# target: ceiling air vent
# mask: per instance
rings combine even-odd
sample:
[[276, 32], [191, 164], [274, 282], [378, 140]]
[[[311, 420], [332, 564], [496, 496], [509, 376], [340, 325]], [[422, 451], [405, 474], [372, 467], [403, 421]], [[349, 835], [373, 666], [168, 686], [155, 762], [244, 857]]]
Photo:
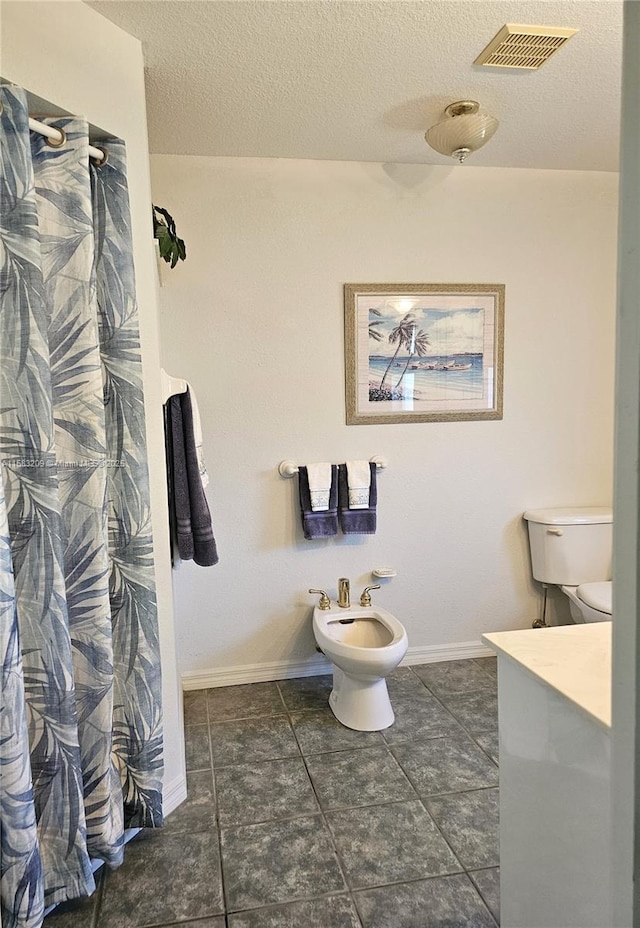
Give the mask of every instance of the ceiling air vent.
[[570, 28], [513, 24], [506, 24], [491, 41], [473, 64], [494, 67], [532, 69], [538, 69], [579, 30]]

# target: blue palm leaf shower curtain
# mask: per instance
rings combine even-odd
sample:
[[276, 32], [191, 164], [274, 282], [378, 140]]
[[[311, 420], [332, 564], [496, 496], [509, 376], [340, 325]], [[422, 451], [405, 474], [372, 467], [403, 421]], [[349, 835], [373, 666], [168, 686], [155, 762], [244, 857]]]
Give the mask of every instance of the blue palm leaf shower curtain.
[[51, 148], [42, 136], [29, 133], [26, 94], [17, 87], [0, 86], [0, 522], [0, 852], [2, 928], [38, 928], [48, 906], [93, 892], [92, 858], [117, 867], [123, 860], [124, 828], [161, 825], [162, 732], [161, 687], [140, 352], [124, 144], [113, 140], [104, 145], [108, 160], [99, 166], [89, 165], [87, 122], [79, 118], [54, 119], [67, 135], [63, 147]]

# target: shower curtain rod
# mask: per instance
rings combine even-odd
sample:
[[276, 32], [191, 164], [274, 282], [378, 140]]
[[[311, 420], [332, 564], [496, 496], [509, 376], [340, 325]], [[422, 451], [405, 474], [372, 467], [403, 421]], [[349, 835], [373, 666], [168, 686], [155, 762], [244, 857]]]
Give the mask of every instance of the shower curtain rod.
[[[30, 130], [34, 131], [50, 139], [61, 144], [65, 141], [65, 135], [59, 130], [29, 117], [29, 126]], [[88, 149], [90, 157], [97, 161], [103, 161], [105, 157], [104, 152], [100, 149], [93, 146], [89, 145]]]

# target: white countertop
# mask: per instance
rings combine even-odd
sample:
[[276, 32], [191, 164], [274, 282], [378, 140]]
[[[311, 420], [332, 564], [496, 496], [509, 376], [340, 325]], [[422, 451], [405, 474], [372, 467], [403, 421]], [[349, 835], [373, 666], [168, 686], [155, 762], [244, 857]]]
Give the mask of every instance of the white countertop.
[[526, 671], [567, 698], [602, 726], [609, 729], [611, 725], [611, 642], [612, 622], [603, 622], [491, 633], [482, 636], [482, 640], [501, 657], [506, 657], [518, 664]]

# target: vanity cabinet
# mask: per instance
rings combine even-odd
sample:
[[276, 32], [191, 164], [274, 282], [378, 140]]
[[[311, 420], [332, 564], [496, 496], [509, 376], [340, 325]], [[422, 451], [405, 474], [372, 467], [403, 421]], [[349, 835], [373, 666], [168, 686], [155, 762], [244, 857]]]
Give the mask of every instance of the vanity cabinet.
[[500, 736], [500, 846], [501, 928], [605, 928], [611, 924], [611, 779], [610, 775], [611, 679], [611, 622], [487, 634], [482, 639], [498, 655], [499, 732]]

